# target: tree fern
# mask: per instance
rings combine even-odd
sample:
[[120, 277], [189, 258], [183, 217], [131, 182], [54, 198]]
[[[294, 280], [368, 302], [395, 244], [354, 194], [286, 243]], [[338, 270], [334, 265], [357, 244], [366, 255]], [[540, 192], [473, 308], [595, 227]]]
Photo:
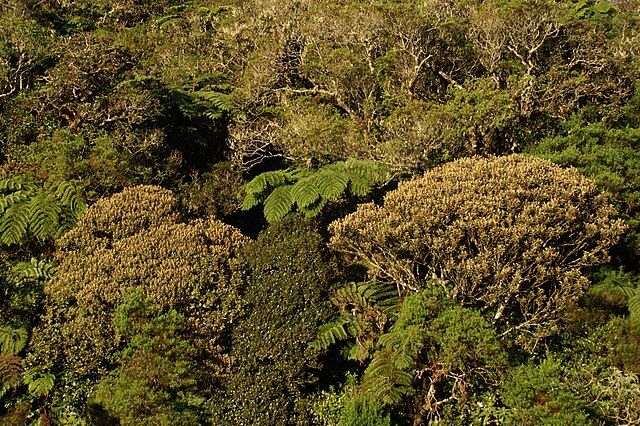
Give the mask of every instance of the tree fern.
[[337, 342], [352, 338], [357, 342], [351, 354], [350, 358], [362, 360], [368, 355], [369, 351], [373, 348], [375, 335], [382, 333], [391, 316], [395, 314], [397, 307], [397, 292], [394, 285], [372, 281], [361, 283], [350, 283], [336, 291], [330, 301], [340, 309], [341, 313], [337, 319], [321, 326], [318, 331], [315, 339], [310, 346], [323, 350]]
[[64, 232], [76, 224], [86, 209], [86, 205], [73, 182], [61, 182], [47, 188], [42, 188], [30, 183], [21, 182], [15, 178], [0, 180], [0, 244], [7, 245], [20, 244], [31, 238], [41, 241], [60, 236]]
[[318, 214], [329, 201], [335, 200], [348, 194], [359, 197], [363, 197], [369, 194], [375, 186], [383, 184], [391, 179], [388, 167], [374, 162], [351, 159], [327, 165], [316, 170], [300, 169], [292, 169], [266, 172], [257, 176], [243, 187], [241, 192], [244, 196], [242, 208], [247, 210], [265, 202], [265, 217], [267, 208], [266, 201], [271, 193], [281, 187], [290, 187], [289, 194], [293, 202], [289, 205], [289, 209], [286, 213], [275, 216], [271, 215], [266, 219], [278, 220], [295, 208], [309, 218]]
[[414, 360], [410, 355], [400, 351], [394, 351], [387, 349], [383, 349], [376, 352], [371, 362], [364, 373], [363, 386], [367, 394], [371, 396], [375, 400], [379, 400], [388, 405], [392, 405], [401, 402], [405, 395], [413, 393], [414, 391], [412, 384], [414, 376], [413, 367], [415, 364]]
[[0, 352], [16, 355], [25, 348], [28, 338], [28, 334], [26, 330], [22, 328], [14, 328], [8, 325], [0, 326]]

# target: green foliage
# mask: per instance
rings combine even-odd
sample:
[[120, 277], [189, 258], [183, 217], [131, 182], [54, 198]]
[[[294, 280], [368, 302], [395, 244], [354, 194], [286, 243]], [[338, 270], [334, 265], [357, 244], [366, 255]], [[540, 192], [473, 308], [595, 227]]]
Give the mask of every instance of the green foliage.
[[633, 273], [625, 272], [623, 268], [619, 268], [621, 269], [608, 271], [604, 275], [604, 277], [599, 277], [597, 284], [590, 288], [590, 292], [597, 294], [605, 292], [613, 292], [623, 297], [626, 302], [631, 318], [640, 318], [640, 278]]
[[[241, 311], [239, 292], [241, 273], [235, 260], [237, 250], [248, 241], [235, 229], [214, 219], [183, 221], [177, 209], [177, 199], [170, 191], [155, 187], [144, 186], [130, 188], [109, 198], [100, 200], [90, 207], [78, 226], [57, 241], [58, 249], [56, 258], [59, 263], [56, 276], [45, 285], [45, 314], [33, 333], [32, 350], [27, 359], [30, 371], [55, 374], [58, 381], [52, 399], [62, 414], [77, 411], [83, 407], [88, 387], [109, 374], [117, 358], [118, 352], [127, 338], [126, 333], [118, 330], [116, 323], [118, 308], [123, 302], [123, 295], [133, 290], [143, 295], [152, 306], [175, 311], [184, 317], [188, 326], [185, 336], [198, 350], [197, 358], [206, 365], [201, 375], [203, 380], [211, 383], [224, 372], [227, 363], [221, 341]], [[140, 352], [131, 363], [135, 364], [144, 356]]]
[[331, 299], [332, 304], [339, 309], [340, 315], [335, 319], [319, 327], [315, 340], [309, 346], [319, 350], [325, 350], [337, 342], [351, 338], [355, 338], [356, 342], [350, 353], [350, 358], [363, 361], [374, 346], [374, 341], [377, 336], [397, 313], [398, 302], [397, 291], [394, 285], [372, 281], [360, 283], [350, 283], [336, 290]]
[[385, 413], [381, 406], [367, 399], [362, 400], [356, 399], [348, 399], [345, 403], [340, 418], [338, 422], [338, 426], [392, 426], [390, 415]]
[[513, 370], [512, 376], [501, 388], [501, 395], [505, 404], [509, 409], [505, 424], [516, 425], [526, 424], [541, 425], [587, 425], [596, 424], [589, 417], [586, 402], [580, 398], [572, 388], [571, 384], [566, 382], [561, 365], [552, 359], [547, 359], [537, 366], [524, 365]]
[[0, 352], [16, 355], [23, 350], [26, 346], [28, 338], [28, 333], [25, 329], [21, 328], [16, 329], [8, 325], [0, 326]]
[[0, 399], [11, 389], [16, 389], [22, 382], [22, 374], [23, 372], [22, 359], [18, 354], [26, 347], [28, 339], [28, 333], [25, 329], [21, 328], [16, 329], [8, 325], [0, 326]]
[[571, 166], [575, 167], [605, 190], [624, 215], [630, 229], [625, 238], [625, 245], [633, 256], [640, 257], [640, 130], [634, 127], [612, 128], [601, 122], [589, 124], [584, 122], [576, 117], [565, 124], [564, 129], [559, 135], [543, 139], [540, 143], [531, 149], [531, 153], [550, 160], [563, 166]]
[[55, 380], [55, 375], [51, 373], [38, 374], [28, 373], [24, 375], [24, 383], [28, 386], [28, 390], [31, 395], [35, 397], [41, 397], [49, 394], [52, 390], [54, 386]]
[[41, 189], [34, 185], [22, 182], [15, 178], [8, 178], [0, 181], [0, 229], [0, 243], [4, 245], [22, 244], [33, 238], [41, 242], [57, 237], [66, 231], [75, 226], [86, 209], [86, 205], [81, 197], [77, 188], [72, 182], [61, 182], [46, 189]]
[[310, 398], [318, 378], [321, 365], [318, 351], [309, 348], [318, 326], [327, 320], [330, 314], [328, 295], [334, 281], [336, 268], [320, 237], [308, 224], [298, 220], [285, 219], [262, 232], [256, 240], [243, 248], [241, 258], [248, 278], [242, 299], [246, 304], [246, 313], [232, 329], [230, 354], [235, 360], [231, 373], [224, 382], [224, 392], [216, 403], [220, 424], [253, 425], [282, 425], [311, 424]]
[[593, 183], [574, 170], [564, 170], [548, 161], [519, 155], [495, 158], [470, 158], [456, 161], [431, 170], [421, 178], [405, 183], [386, 195], [383, 205], [361, 204], [356, 212], [332, 223], [329, 228], [333, 235], [329, 245], [367, 268], [371, 277], [397, 284], [400, 292], [419, 291], [422, 279], [440, 278], [425, 283], [430, 286], [443, 285], [449, 297], [466, 306], [477, 306], [503, 336], [513, 332], [521, 339], [520, 344], [531, 348], [539, 338], [552, 334], [566, 307], [576, 301], [590, 284], [579, 268], [607, 262], [609, 248], [617, 242], [625, 227], [622, 221], [615, 218], [615, 211]]
[[23, 279], [29, 279], [46, 281], [52, 278], [56, 269], [55, 265], [42, 259], [31, 258], [29, 262], [19, 262], [11, 268], [11, 273], [16, 280]]
[[116, 329], [128, 343], [118, 358], [118, 366], [96, 385], [89, 401], [90, 411], [95, 417], [116, 419], [120, 425], [190, 425], [203, 424], [199, 415], [204, 398], [198, 395], [199, 375], [197, 362], [198, 350], [188, 339], [188, 326], [184, 317], [173, 310], [164, 312], [137, 292], [132, 292], [125, 295], [121, 305], [116, 309], [115, 318]]
[[389, 169], [382, 164], [368, 161], [351, 159], [324, 166], [316, 170], [302, 169], [283, 170], [262, 173], [245, 185], [242, 189], [244, 196], [242, 208], [246, 210], [264, 203], [264, 214], [268, 222], [272, 223], [281, 219], [292, 210], [294, 206], [307, 217], [316, 216], [327, 203], [335, 200], [347, 194], [357, 197], [363, 197], [369, 194], [375, 186], [383, 184], [389, 180]]

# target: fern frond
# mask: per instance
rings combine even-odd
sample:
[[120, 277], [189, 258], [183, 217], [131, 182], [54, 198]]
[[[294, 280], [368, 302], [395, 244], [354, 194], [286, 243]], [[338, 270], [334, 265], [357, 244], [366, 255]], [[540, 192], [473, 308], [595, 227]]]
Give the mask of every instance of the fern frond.
[[262, 194], [290, 181], [290, 172], [286, 170], [279, 170], [277, 171], [273, 171], [262, 173], [254, 178], [243, 187], [244, 194]]
[[0, 192], [6, 192], [10, 191], [12, 192], [17, 191], [23, 189], [24, 185], [24, 183], [17, 179], [12, 177], [8, 178], [0, 179]]
[[314, 217], [318, 215], [322, 210], [322, 209], [326, 204], [327, 200], [326, 200], [321, 197], [320, 197], [313, 203], [312, 204], [300, 209], [302, 213], [304, 213], [305, 217], [308, 218]]
[[53, 195], [59, 200], [62, 205], [67, 207], [74, 213], [74, 217], [77, 217], [78, 221], [87, 208], [87, 205], [74, 182], [68, 181], [62, 181], [53, 188]]
[[640, 317], [640, 291], [636, 291], [636, 292], [633, 296], [628, 299], [627, 304], [631, 317]]
[[18, 355], [7, 353], [2, 353], [0, 356], [0, 382], [4, 391], [9, 390], [5, 388], [14, 388], [21, 384], [23, 367], [22, 366], [22, 360]]
[[245, 196], [241, 205], [241, 209], [244, 210], [248, 210], [258, 205], [262, 202], [254, 193], [252, 193]]
[[294, 202], [291, 192], [291, 186], [280, 186], [272, 191], [265, 201], [264, 204], [264, 213], [265, 217], [269, 223], [273, 223], [283, 218], [286, 214], [290, 212], [293, 206]]
[[349, 178], [339, 171], [328, 169], [323, 169], [313, 176], [314, 183], [318, 189], [318, 191], [325, 200], [332, 200], [338, 198], [343, 195], [348, 186]]
[[23, 201], [22, 203], [14, 204], [7, 209], [0, 220], [0, 243], [7, 245], [16, 244], [20, 243], [27, 236], [28, 225], [30, 216], [29, 203]]
[[335, 305], [344, 307], [348, 305], [353, 305], [361, 308], [367, 306], [378, 309], [385, 313], [390, 313], [396, 311], [398, 304], [397, 291], [394, 285], [375, 281], [358, 283], [351, 283], [337, 290], [332, 299]]
[[53, 388], [55, 377], [52, 373], [47, 373], [39, 375], [26, 374], [23, 379], [23, 383], [27, 385], [29, 393], [33, 396], [38, 397], [47, 395]]
[[160, 28], [163, 29], [165, 28], [173, 22], [177, 21], [178, 20], [183, 19], [183, 16], [179, 14], [170, 14], [172, 15], [168, 15], [160, 17], [155, 20], [155, 24]]
[[0, 352], [16, 355], [27, 346], [28, 334], [26, 330], [22, 328], [16, 329], [8, 325], [0, 326]]
[[320, 193], [313, 177], [307, 177], [299, 180], [292, 186], [291, 194], [300, 209], [305, 209], [320, 200]]
[[315, 340], [310, 343], [309, 346], [318, 350], [326, 350], [331, 345], [339, 341], [346, 339], [350, 336], [345, 327], [346, 325], [351, 323], [352, 319], [346, 316], [342, 316], [337, 319], [321, 326], [317, 333]]
[[60, 224], [59, 221], [61, 209], [55, 199], [50, 195], [46, 193], [40, 193], [33, 197], [29, 202], [27, 206], [29, 216], [28, 219], [31, 232], [35, 237], [42, 241], [46, 240], [47, 238], [55, 236]]
[[349, 192], [353, 195], [357, 197], [363, 197], [369, 194], [373, 188], [376, 183], [366, 178], [365, 176], [356, 174], [348, 174], [349, 182]]
[[12, 206], [23, 202], [29, 199], [29, 194], [24, 191], [19, 191], [9, 194], [0, 194], [0, 214], [4, 213], [8, 208]]
[[365, 371], [363, 381], [363, 386], [368, 394], [372, 395], [375, 399], [382, 400], [384, 404], [391, 405], [396, 404], [401, 402], [404, 396], [412, 392], [413, 371], [409, 369], [398, 368], [397, 363], [397, 356], [392, 352], [388, 350], [381, 350], [376, 352], [371, 362]]
[[194, 95], [210, 103], [217, 108], [222, 111], [227, 112], [231, 111], [233, 107], [232, 96], [229, 94], [222, 93], [217, 91], [204, 91], [200, 91], [194, 92]]
[[352, 305], [358, 307], [360, 307], [368, 305], [368, 300], [363, 295], [364, 289], [365, 287], [357, 285], [359, 284], [352, 282], [337, 290], [331, 298], [332, 303], [337, 306], [342, 310], [346, 309], [347, 306]]
[[230, 9], [229, 8], [228, 6], [217, 6], [207, 7], [201, 6], [203, 7], [199, 7], [197, 13], [202, 16], [203, 15], [207, 15], [211, 17], [217, 16], [218, 15]]
[[355, 158], [349, 158], [344, 163], [344, 170], [353, 175], [359, 175], [364, 177], [371, 181], [379, 183], [384, 182], [387, 178], [389, 171], [389, 167], [381, 163], [370, 161], [354, 159]]
[[20, 262], [11, 268], [11, 274], [17, 278], [24, 278], [48, 280], [54, 275], [56, 269], [55, 265], [44, 260], [39, 260], [35, 258], [31, 258], [30, 262]]

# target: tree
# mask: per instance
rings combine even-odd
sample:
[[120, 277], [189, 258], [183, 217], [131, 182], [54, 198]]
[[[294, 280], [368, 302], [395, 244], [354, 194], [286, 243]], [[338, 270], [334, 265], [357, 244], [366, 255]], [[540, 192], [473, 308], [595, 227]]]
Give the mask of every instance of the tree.
[[116, 352], [127, 344], [127, 337], [114, 327], [114, 316], [126, 293], [135, 290], [147, 299], [152, 306], [174, 310], [185, 318], [186, 334], [197, 351], [203, 366], [202, 381], [213, 386], [225, 369], [226, 361], [221, 340], [240, 312], [241, 304], [238, 291], [242, 281], [235, 259], [237, 250], [248, 241], [237, 230], [214, 219], [181, 222], [176, 199], [170, 191], [150, 186], [131, 187], [112, 197], [100, 200], [89, 208], [79, 225], [58, 240], [58, 273], [45, 287], [45, 313], [40, 326], [34, 330], [32, 348], [28, 363], [32, 371], [51, 371], [60, 377], [59, 395], [64, 395], [68, 386], [75, 388], [76, 401], [57, 401], [64, 404], [82, 406], [88, 388], [111, 369], [118, 357]]
[[320, 377], [320, 352], [307, 346], [315, 336], [317, 327], [329, 318], [330, 312], [327, 294], [335, 278], [335, 266], [320, 237], [309, 224], [298, 220], [283, 220], [264, 231], [257, 240], [245, 246], [240, 257], [247, 275], [247, 285], [243, 293], [243, 300], [247, 303], [246, 313], [232, 330], [230, 355], [235, 359], [231, 373], [224, 383], [224, 390], [217, 405], [221, 424], [248, 425], [294, 425], [311, 423], [310, 406], [311, 393]]
[[332, 223], [330, 246], [366, 266], [371, 276], [397, 284], [401, 294], [421, 289], [420, 279], [427, 278], [443, 286], [450, 298], [461, 304], [479, 307], [503, 336], [517, 331], [519, 342], [530, 348], [541, 337], [553, 334], [565, 307], [575, 302], [590, 283], [580, 269], [607, 261], [609, 248], [617, 242], [625, 227], [622, 221], [614, 219], [615, 211], [593, 183], [574, 170], [560, 168], [547, 161], [518, 155], [496, 158], [468, 158], [452, 162], [426, 173], [423, 177], [401, 184], [398, 189], [387, 194], [381, 206], [370, 203], [359, 206], [356, 212]]

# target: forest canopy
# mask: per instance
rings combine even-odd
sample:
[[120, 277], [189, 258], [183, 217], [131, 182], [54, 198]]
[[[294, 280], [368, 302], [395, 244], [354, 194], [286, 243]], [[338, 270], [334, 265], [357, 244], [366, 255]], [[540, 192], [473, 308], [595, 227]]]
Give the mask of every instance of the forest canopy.
[[640, 425], [640, 377], [640, 3], [634, 0], [287, 1], [273, 0], [5, 0], [0, 6], [0, 423], [10, 425], [323, 425]]

